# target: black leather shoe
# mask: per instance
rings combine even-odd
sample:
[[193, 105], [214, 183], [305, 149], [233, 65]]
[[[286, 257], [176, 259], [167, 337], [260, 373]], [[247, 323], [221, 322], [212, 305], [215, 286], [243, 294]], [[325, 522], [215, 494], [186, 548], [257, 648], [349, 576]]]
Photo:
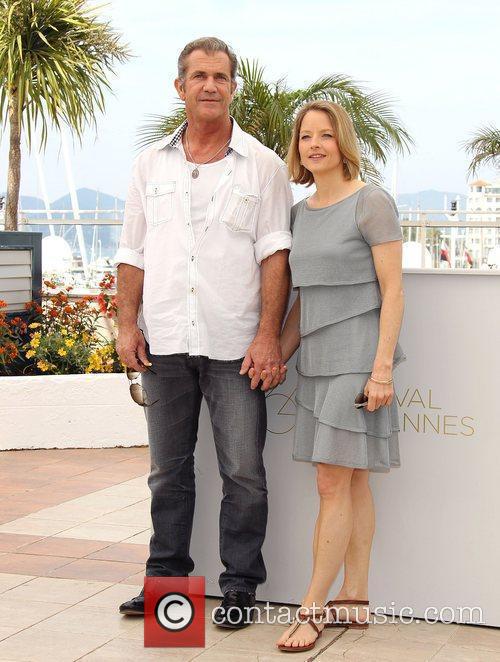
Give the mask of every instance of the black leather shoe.
[[144, 614], [144, 589], [142, 589], [139, 595], [126, 602], [122, 603], [119, 608], [119, 612], [124, 615], [143, 616]]
[[238, 629], [245, 627], [253, 623], [254, 619], [255, 594], [243, 591], [234, 591], [230, 590], [225, 593], [221, 604], [214, 612], [212, 618], [213, 623], [218, 626], [227, 628]]

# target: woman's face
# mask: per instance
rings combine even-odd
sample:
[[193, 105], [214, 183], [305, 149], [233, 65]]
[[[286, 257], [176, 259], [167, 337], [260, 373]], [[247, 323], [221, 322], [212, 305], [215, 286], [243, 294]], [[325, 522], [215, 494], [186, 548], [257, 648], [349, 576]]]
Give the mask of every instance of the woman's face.
[[301, 124], [298, 142], [300, 158], [302, 165], [314, 175], [326, 173], [342, 166], [342, 158], [330, 119], [327, 113], [319, 110], [310, 110], [305, 115]]

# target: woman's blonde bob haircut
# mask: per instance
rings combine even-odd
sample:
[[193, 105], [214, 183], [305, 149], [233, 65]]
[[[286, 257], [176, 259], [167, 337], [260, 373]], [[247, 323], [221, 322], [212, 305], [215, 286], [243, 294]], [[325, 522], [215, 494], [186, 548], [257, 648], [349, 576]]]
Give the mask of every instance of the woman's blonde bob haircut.
[[314, 183], [314, 176], [301, 162], [299, 150], [299, 140], [302, 121], [307, 113], [312, 110], [321, 111], [327, 114], [332, 126], [334, 135], [336, 139], [343, 162], [344, 175], [347, 180], [357, 179], [360, 173], [360, 151], [354, 127], [351, 119], [345, 110], [339, 104], [324, 100], [318, 100], [309, 102], [300, 107], [294, 122], [292, 138], [286, 159], [292, 182], [299, 184], [304, 184], [308, 186]]

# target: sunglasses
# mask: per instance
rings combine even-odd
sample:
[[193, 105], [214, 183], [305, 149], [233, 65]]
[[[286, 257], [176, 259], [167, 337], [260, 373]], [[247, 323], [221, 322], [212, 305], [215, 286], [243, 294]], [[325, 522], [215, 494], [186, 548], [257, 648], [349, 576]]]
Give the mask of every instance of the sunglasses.
[[363, 392], [359, 392], [354, 401], [354, 405], [356, 408], [360, 408], [365, 407], [368, 403], [368, 398]]
[[[141, 374], [140, 372], [127, 367], [126, 372], [127, 379], [131, 382], [130, 387], [130, 394], [134, 402], [140, 406], [144, 407], [148, 407], [158, 402], [158, 399], [151, 403], [149, 403], [146, 391], [141, 384], [135, 382]], [[156, 372], [138, 360], [139, 363], [150, 372], [156, 375]]]

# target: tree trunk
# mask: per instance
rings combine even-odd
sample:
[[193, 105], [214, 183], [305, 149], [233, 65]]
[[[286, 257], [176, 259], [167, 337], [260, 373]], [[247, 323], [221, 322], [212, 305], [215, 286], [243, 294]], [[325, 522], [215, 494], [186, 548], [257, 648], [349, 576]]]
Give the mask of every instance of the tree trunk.
[[20, 145], [21, 135], [20, 117], [18, 111], [18, 95], [16, 90], [10, 95], [9, 102], [9, 113], [10, 135], [8, 169], [7, 196], [6, 204], [5, 225], [5, 231], [14, 231], [18, 229], [18, 211], [21, 171], [21, 149]]

